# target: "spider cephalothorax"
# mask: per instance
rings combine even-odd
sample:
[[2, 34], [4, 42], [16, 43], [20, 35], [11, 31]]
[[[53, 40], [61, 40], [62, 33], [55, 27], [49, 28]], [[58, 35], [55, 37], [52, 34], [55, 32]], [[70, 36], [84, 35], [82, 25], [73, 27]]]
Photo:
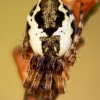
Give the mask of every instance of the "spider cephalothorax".
[[40, 100], [44, 99], [46, 100], [50, 100], [50, 99], [54, 100], [59, 93], [65, 93], [66, 88], [65, 90], [66, 83], [69, 79], [68, 68], [69, 67], [65, 65], [65, 61], [66, 62], [71, 65], [73, 65], [76, 59], [76, 55], [78, 48], [78, 44], [83, 26], [82, 24], [83, 16], [83, 12], [81, 8], [80, 15], [80, 19], [79, 24], [77, 30], [76, 29], [74, 17], [73, 15], [67, 7], [63, 5], [62, 1], [60, 0], [39, 0], [39, 2], [37, 4], [31, 11], [27, 18], [27, 23], [26, 32], [23, 44], [23, 50], [22, 54], [23, 58], [28, 58], [30, 57], [29, 69], [28, 70], [28, 75], [26, 79], [23, 84], [27, 91], [27, 95], [28, 94], [35, 97]]

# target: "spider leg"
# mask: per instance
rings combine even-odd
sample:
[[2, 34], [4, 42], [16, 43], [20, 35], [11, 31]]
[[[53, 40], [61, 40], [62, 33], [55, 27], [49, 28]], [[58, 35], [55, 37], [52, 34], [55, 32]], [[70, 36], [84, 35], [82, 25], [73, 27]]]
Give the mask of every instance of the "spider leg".
[[47, 68], [45, 78], [45, 95], [44, 99], [47, 100], [51, 100], [52, 98], [52, 94], [51, 91], [52, 93], [51, 87], [52, 89], [52, 84], [53, 80], [52, 79], [52, 75], [54, 67], [55, 61], [57, 59], [51, 58], [50, 57], [50, 61], [47, 63], [46, 68]]
[[74, 64], [76, 59], [76, 55], [78, 51], [78, 45], [81, 35], [83, 27], [83, 16], [84, 18], [83, 9], [83, 3], [81, 3], [80, 15], [80, 19], [78, 25], [78, 27], [74, 36], [74, 38], [72, 42], [72, 44], [69, 50], [69, 52], [68, 50], [64, 56], [65, 61], [66, 61], [72, 65]]
[[[63, 61], [61, 60], [57, 60], [56, 62], [56, 66], [55, 73], [53, 75], [54, 79], [58, 89], [59, 93], [62, 93], [60, 94], [65, 93], [65, 89], [66, 79], [70, 78], [69, 77], [69, 76], [65, 69], [65, 65]], [[66, 75], [66, 73], [67, 73], [67, 74]]]
[[45, 86], [45, 95], [44, 99], [46, 100], [49, 99], [50, 100], [52, 98], [51, 93], [52, 81], [52, 73], [48, 72], [49, 73], [46, 73], [45, 79], [46, 77]]
[[35, 68], [37, 64], [37, 57], [39, 56], [32, 56], [31, 60], [30, 61], [30, 65], [28, 70], [28, 74], [24, 82], [23, 81], [23, 85], [26, 89], [27, 88], [31, 85], [32, 79], [35, 69]]
[[64, 62], [63, 61], [64, 71], [62, 72], [62, 76], [66, 82], [69, 80], [70, 80], [70, 76], [67, 68]]
[[30, 45], [29, 40], [29, 38], [27, 34], [26, 34], [24, 38], [22, 49], [22, 57], [25, 59], [30, 59], [31, 55], [32, 52], [33, 54], [33, 52]]
[[32, 79], [34, 72], [34, 70], [31, 70], [29, 69], [27, 76], [23, 83], [23, 85], [25, 88], [29, 88], [29, 87], [31, 84]]
[[28, 91], [28, 94], [33, 95], [38, 87], [40, 83], [41, 79], [43, 75], [43, 71], [44, 63], [44, 58], [42, 57], [38, 57], [37, 60], [37, 64], [35, 69], [35, 73], [34, 74], [32, 83]]

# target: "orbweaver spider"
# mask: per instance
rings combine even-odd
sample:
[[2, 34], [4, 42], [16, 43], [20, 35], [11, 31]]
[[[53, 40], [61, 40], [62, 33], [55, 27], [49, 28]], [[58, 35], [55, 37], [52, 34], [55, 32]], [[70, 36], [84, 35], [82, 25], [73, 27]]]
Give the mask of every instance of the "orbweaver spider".
[[26, 79], [23, 84], [23, 85], [26, 89], [28, 94], [35, 97], [39, 100], [43, 99], [48, 100], [54, 100], [59, 92], [60, 94], [65, 93], [66, 82], [69, 80], [68, 66], [64, 64], [66, 63], [65, 62], [71, 65], [75, 63], [77, 51], [78, 51], [78, 45], [82, 31], [83, 27], [83, 22], [82, 24], [83, 18], [83, 3], [81, 3], [80, 18], [77, 30], [76, 31], [75, 21], [74, 17], [70, 10], [65, 6], [64, 5], [61, 0], [39, 0], [37, 4], [31, 11], [27, 18], [26, 34], [25, 35], [23, 43], [23, 48], [22, 55], [24, 59], [30, 58], [30, 61], [28, 71], [28, 75]]

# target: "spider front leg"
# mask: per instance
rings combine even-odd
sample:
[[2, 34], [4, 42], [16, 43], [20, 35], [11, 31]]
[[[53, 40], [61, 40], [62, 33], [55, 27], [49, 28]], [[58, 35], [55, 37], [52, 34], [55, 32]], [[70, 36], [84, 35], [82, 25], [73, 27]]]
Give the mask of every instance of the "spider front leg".
[[45, 76], [45, 95], [44, 99], [47, 100], [49, 99], [50, 100], [52, 99], [51, 91], [52, 85], [52, 73], [51, 72], [47, 72]]
[[65, 90], [66, 85], [65, 87], [66, 83], [66, 81], [70, 80], [69, 79], [69, 75], [64, 62], [61, 60], [57, 60], [55, 66], [56, 66], [55, 70], [55, 74], [54, 72], [53, 76], [59, 92], [60, 93], [62, 94], [65, 93], [65, 92], [66, 88]]
[[52, 76], [53, 74], [53, 70], [55, 66], [55, 63], [56, 59], [52, 57], [49, 57], [51, 58], [47, 60], [48, 64], [47, 62], [46, 68], [45, 81], [45, 95], [44, 99], [47, 100], [51, 100], [52, 98], [52, 86], [53, 80]]
[[28, 94], [33, 95], [34, 95], [34, 94], [37, 89], [39, 85], [43, 75], [44, 65], [44, 57], [37, 57], [37, 62], [35, 67], [34, 65], [34, 74], [32, 78], [32, 82], [30, 88], [29, 86]]
[[66, 53], [64, 56], [65, 61], [66, 61], [72, 65], [75, 63], [77, 51], [78, 51], [78, 45], [81, 35], [83, 27], [83, 16], [84, 18], [83, 9], [83, 3], [81, 3], [80, 17], [80, 20], [78, 24], [78, 27], [74, 36], [71, 47], [70, 48]]
[[31, 61], [30, 59], [30, 64], [28, 70], [28, 74], [24, 82], [23, 81], [23, 85], [25, 88], [29, 88], [32, 82], [32, 79], [34, 74], [35, 68], [37, 64], [37, 60], [38, 56], [32, 56]]

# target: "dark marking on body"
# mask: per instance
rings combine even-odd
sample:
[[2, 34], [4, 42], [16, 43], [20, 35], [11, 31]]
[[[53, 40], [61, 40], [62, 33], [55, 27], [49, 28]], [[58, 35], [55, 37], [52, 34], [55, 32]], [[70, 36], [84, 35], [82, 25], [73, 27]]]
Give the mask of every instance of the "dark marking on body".
[[29, 14], [31, 16], [33, 16], [34, 10], [35, 10], [37, 5], [35, 5]]
[[64, 10], [65, 8], [68, 12], [66, 14], [69, 18], [71, 14], [72, 14], [68, 7], [64, 5], [63, 4]]
[[71, 24], [72, 30], [73, 28], [73, 34], [72, 32], [71, 38], [73, 39], [76, 32], [76, 27], [75, 20], [73, 20]]
[[[51, 27], [47, 28], [44, 27], [44, 23], [45, 23], [43, 19], [43, 15], [42, 12], [43, 14], [42, 10], [41, 10], [38, 12], [37, 13], [35, 16], [35, 19], [38, 24], [38, 28], [43, 28], [43, 31], [46, 33], [48, 37], [52, 36], [52, 34], [56, 31], [58, 31], [56, 30], [60, 27], [62, 27], [62, 23], [64, 19], [64, 13], [60, 11], [57, 9], [56, 14], [57, 15], [58, 15], [57, 19], [53, 22], [56, 23], [55, 27]], [[39, 6], [40, 6], [41, 9], [41, 7], [41, 2]], [[58, 3], [58, 7], [60, 4], [61, 3]]]
[[[73, 34], [72, 32], [71, 38], [73, 39], [76, 32], [76, 27], [75, 20], [73, 20], [71, 24], [71, 28], [73, 29]], [[71, 14], [72, 16], [72, 13], [67, 6], [63, 5], [63, 6], [68, 12], [66, 14], [69, 18]]]
[[29, 36], [28, 32], [31, 27], [27, 21], [26, 26], [26, 34], [29, 40]]
[[[28, 39], [30, 38], [28, 32], [31, 27], [27, 21], [26, 26], [26, 32]], [[35, 5], [29, 14], [31, 16], [33, 16], [34, 10], [36, 9], [36, 5]], [[31, 20], [32, 22], [32, 17]]]
[[55, 36], [47, 38], [49, 37], [41, 37], [40, 39], [42, 42], [42, 51], [45, 56], [58, 56], [56, 55], [60, 50], [60, 42], [59, 44], [60, 40], [60, 36], [57, 35]]

